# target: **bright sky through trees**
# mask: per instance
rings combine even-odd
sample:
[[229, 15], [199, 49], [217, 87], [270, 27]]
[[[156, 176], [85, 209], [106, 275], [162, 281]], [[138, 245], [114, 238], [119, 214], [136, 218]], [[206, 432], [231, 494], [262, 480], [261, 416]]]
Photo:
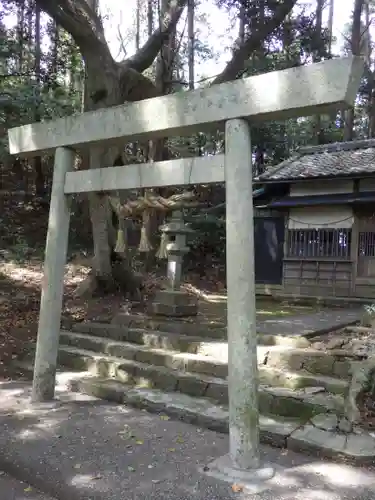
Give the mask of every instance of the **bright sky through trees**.
[[[228, 14], [222, 9], [218, 9], [215, 4], [215, 0], [203, 0], [199, 9], [199, 13], [206, 14], [209, 25], [199, 23], [200, 39], [207, 42], [217, 54], [217, 59], [204, 63], [204, 67], [197, 67], [197, 78], [204, 76], [209, 77], [220, 73], [229, 57], [229, 49], [220, 52], [219, 47], [229, 47], [236, 37], [237, 31], [235, 27], [228, 36]], [[123, 38], [134, 29], [135, 23], [136, 0], [126, 0], [126, 4], [115, 0], [100, 0], [100, 9], [105, 18], [105, 29], [107, 39], [114, 57], [121, 59], [124, 55], [121, 50], [121, 41], [120, 32]], [[354, 0], [335, 0], [334, 11], [334, 36], [337, 40], [334, 52], [339, 53], [344, 41], [342, 34], [346, 25], [350, 20], [350, 16], [353, 9]], [[135, 34], [126, 45], [129, 56], [135, 49], [134, 44]], [[324, 22], [327, 22], [328, 14], [328, 6], [324, 13]], [[311, 10], [315, 10], [315, 1], [311, 1]], [[183, 18], [180, 23], [185, 23]]]

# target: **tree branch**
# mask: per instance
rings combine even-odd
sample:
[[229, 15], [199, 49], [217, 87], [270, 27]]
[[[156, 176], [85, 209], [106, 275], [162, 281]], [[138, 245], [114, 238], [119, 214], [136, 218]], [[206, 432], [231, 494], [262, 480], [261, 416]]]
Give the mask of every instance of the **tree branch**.
[[[36, 0], [37, 5], [45, 12], [51, 16], [63, 29], [70, 33], [79, 47], [83, 57], [86, 59], [87, 55], [95, 53], [99, 56], [102, 54], [112, 59], [107, 43], [105, 39], [103, 26], [100, 18], [85, 0]], [[20, 4], [23, 0], [16, 0]]]
[[234, 49], [232, 59], [227, 64], [222, 73], [217, 76], [213, 81], [212, 84], [223, 83], [235, 79], [244, 68], [245, 63], [249, 58], [253, 52], [260, 48], [263, 41], [277, 28], [278, 28], [285, 18], [291, 11], [297, 2], [297, 0], [282, 0], [271, 19], [267, 19], [264, 24], [258, 27], [254, 31], [239, 48]]
[[130, 67], [138, 72], [142, 72], [146, 69], [151, 66], [163, 44], [175, 28], [181, 16], [184, 9], [187, 4], [187, 0], [171, 0], [169, 10], [162, 21], [160, 27], [151, 35], [143, 46], [139, 49], [135, 55], [123, 62], [128, 67]]

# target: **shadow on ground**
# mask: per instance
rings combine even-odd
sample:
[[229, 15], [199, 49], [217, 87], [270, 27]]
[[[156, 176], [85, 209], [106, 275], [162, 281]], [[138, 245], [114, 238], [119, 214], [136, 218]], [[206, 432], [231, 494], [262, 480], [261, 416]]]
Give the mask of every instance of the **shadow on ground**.
[[171, 420], [162, 415], [153, 415], [63, 390], [64, 380], [60, 379], [58, 393], [60, 401], [50, 404], [31, 406], [28, 402], [31, 387], [25, 382], [5, 382], [0, 385], [0, 421], [3, 431], [0, 436], [0, 466], [6, 471], [61, 500], [91, 499], [100, 500], [146, 499], [161, 500], [214, 500], [243, 499], [316, 500], [373, 499], [375, 476], [372, 470], [334, 463], [268, 447], [262, 447], [262, 455], [265, 461], [277, 464], [277, 473], [273, 481], [268, 484], [268, 490], [256, 495], [243, 491], [233, 492], [231, 485], [216, 481], [199, 472], [199, 468], [228, 451], [228, 440], [226, 436]]

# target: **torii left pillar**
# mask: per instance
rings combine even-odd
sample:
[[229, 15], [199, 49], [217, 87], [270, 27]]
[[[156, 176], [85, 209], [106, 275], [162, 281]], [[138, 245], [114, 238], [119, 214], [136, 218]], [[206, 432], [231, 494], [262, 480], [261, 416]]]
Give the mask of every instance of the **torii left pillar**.
[[57, 361], [59, 342], [64, 280], [64, 272], [66, 263], [70, 218], [70, 199], [64, 192], [66, 173], [73, 170], [75, 161], [75, 151], [61, 147], [56, 149], [55, 156], [53, 178], [45, 256], [44, 269], [38, 330], [37, 344], [34, 368], [32, 395], [32, 401], [37, 402], [49, 401], [54, 399]]

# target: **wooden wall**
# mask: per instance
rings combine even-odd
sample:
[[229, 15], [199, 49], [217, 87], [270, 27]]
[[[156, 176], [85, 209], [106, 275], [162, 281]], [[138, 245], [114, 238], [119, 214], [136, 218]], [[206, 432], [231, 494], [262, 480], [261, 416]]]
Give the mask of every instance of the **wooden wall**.
[[348, 297], [352, 296], [353, 285], [352, 280], [352, 265], [351, 261], [336, 261], [329, 259], [308, 259], [300, 260], [292, 258], [285, 258], [283, 270], [283, 292], [287, 294], [306, 296], [321, 296]]

